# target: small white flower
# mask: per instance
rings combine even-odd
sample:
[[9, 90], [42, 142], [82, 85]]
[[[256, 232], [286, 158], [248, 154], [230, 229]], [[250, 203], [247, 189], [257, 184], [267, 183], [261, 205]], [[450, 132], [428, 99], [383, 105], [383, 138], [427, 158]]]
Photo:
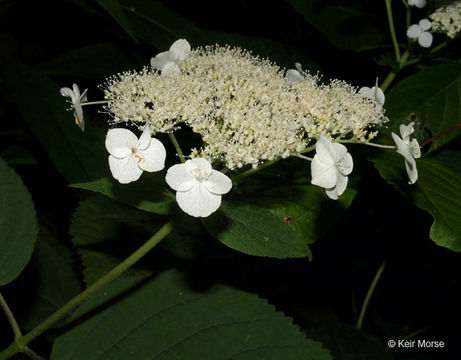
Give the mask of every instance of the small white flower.
[[311, 174], [312, 178], [311, 183], [326, 189], [327, 196], [336, 201], [340, 195], [345, 191], [348, 181], [348, 175], [352, 172], [353, 166], [353, 160], [351, 155], [347, 152], [347, 148], [343, 145], [335, 142], [330, 141], [321, 134], [316, 145], [316, 154], [311, 163]]
[[206, 159], [200, 158], [196, 158], [188, 160], [183, 164], [174, 165], [168, 169], [166, 176], [166, 181], [168, 185], [176, 191], [176, 197], [179, 207], [188, 214], [195, 217], [207, 217], [218, 209], [221, 203], [221, 199], [222, 195], [230, 191], [232, 187], [232, 183], [229, 177], [222, 173], [212, 169], [211, 165]]
[[426, 0], [408, 0], [408, 5], [411, 6], [415, 6], [419, 8], [422, 8], [426, 6]]
[[431, 33], [427, 31], [431, 28], [432, 25], [430, 21], [426, 19], [421, 19], [418, 24], [414, 24], [410, 26], [407, 30], [407, 36], [412, 39], [418, 39], [418, 43], [423, 47], [427, 48], [431, 46], [433, 39], [433, 37]]
[[305, 80], [301, 73], [302, 71], [301, 64], [299, 63], [295, 63], [296, 70], [294, 69], [288, 69], [286, 72], [285, 76], [286, 78], [290, 83], [306, 81]]
[[74, 108], [75, 123], [79, 126], [82, 131], [84, 131], [84, 120], [83, 116], [82, 103], [86, 102], [87, 98], [86, 94], [88, 89], [85, 89], [81, 95], [78, 85], [74, 83], [73, 86], [73, 90], [67, 87], [60, 88], [60, 93], [62, 96], [69, 97], [71, 101], [73, 110]]
[[156, 69], [161, 71], [161, 75], [164, 76], [172, 75], [180, 73], [180, 63], [186, 59], [191, 51], [191, 47], [188, 41], [184, 39], [179, 39], [173, 43], [168, 51], [157, 54], [150, 62], [152, 67]]
[[401, 139], [399, 136], [392, 132], [393, 139], [397, 146], [397, 153], [401, 154], [404, 157], [405, 161], [406, 170], [409, 177], [409, 184], [414, 184], [418, 177], [418, 172], [416, 167], [416, 163], [415, 159], [420, 158], [421, 154], [420, 148], [418, 143], [416, 139], [409, 140], [414, 131], [414, 122], [412, 122], [408, 125], [400, 125], [400, 129]]
[[121, 183], [126, 184], [138, 180], [143, 171], [152, 172], [163, 170], [166, 156], [166, 151], [162, 143], [158, 140], [151, 137], [150, 128], [147, 124], [138, 140], [134, 133], [127, 129], [119, 128], [109, 130], [106, 136], [105, 145], [109, 153], [109, 164], [112, 175], [116, 179]]
[[359, 93], [370, 99], [374, 100], [380, 104], [383, 105], [385, 102], [385, 96], [383, 91], [377, 86], [377, 82], [376, 81], [376, 86], [371, 87], [373, 88], [365, 87], [360, 88]]

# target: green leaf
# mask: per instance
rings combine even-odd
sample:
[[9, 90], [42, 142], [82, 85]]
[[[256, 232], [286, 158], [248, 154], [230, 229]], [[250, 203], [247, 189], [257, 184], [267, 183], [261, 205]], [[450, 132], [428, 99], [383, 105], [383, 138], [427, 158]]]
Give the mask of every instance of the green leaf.
[[98, 4], [106, 10], [129, 35], [137, 43], [136, 37], [135, 37], [130, 25], [126, 18], [123, 10], [120, 5], [119, 0], [96, 0]]
[[[382, 131], [389, 134], [392, 130], [399, 134], [398, 128], [401, 123], [407, 123], [415, 117], [416, 123], [421, 122], [423, 128], [427, 128], [434, 135], [447, 129], [461, 121], [461, 72], [455, 68], [449, 65], [438, 65], [426, 69], [399, 82], [389, 93], [386, 98], [386, 114], [392, 121], [389, 125], [388, 129]], [[457, 136], [461, 134], [461, 128], [457, 128], [434, 141], [431, 147], [431, 151], [439, 148]], [[419, 134], [419, 140], [422, 140], [422, 134]], [[424, 134], [426, 138], [430, 136], [428, 134]]]
[[314, 242], [331, 231], [342, 218], [355, 196], [356, 190], [349, 186], [347, 190], [337, 201], [333, 201], [326, 196], [324, 189], [310, 184], [310, 180], [307, 176], [306, 161], [298, 159], [287, 159], [283, 164], [279, 163], [254, 175], [244, 184], [238, 187], [233, 195], [233, 199], [259, 206], [267, 209], [288, 224], [290, 228], [296, 232], [309, 244]]
[[99, 43], [90, 45], [83, 47], [74, 49], [48, 61], [39, 65], [38, 69], [48, 74], [64, 76], [82, 77], [99, 79], [103, 79], [120, 72], [125, 71], [134, 67], [136, 63], [128, 54], [117, 45], [110, 43]]
[[81, 288], [78, 275], [75, 269], [76, 259], [70, 250], [64, 246], [59, 244], [57, 240], [50, 231], [40, 226], [36, 247], [32, 257], [31, 264], [36, 281], [35, 285], [37, 293], [30, 292], [33, 302], [32, 309], [21, 324], [25, 329], [31, 329], [57, 310], [69, 300], [80, 292]]
[[37, 222], [34, 208], [34, 204], [30, 194], [17, 173], [6, 164], [4, 160], [0, 158], [0, 263], [0, 286], [6, 285], [15, 279], [23, 270], [29, 261], [33, 251], [37, 236]]
[[[91, 284], [114, 267], [139, 247], [167, 221], [164, 217], [159, 217], [154, 215], [123, 204], [101, 195], [95, 195], [88, 199], [81, 201], [72, 217], [70, 229], [74, 246], [81, 257], [84, 268], [84, 276], [87, 284]], [[195, 259], [210, 245], [205, 241], [208, 235], [197, 220], [186, 215], [174, 218], [175, 224], [173, 231], [157, 245], [156, 249], [146, 256], [145, 265], [150, 269], [169, 268], [174, 260], [173, 256], [180, 259]], [[143, 267], [142, 262], [135, 266]], [[104, 251], [103, 257], [100, 251]]]
[[350, 1], [346, 2], [339, 0], [288, 0], [288, 3], [292, 5], [294, 9], [302, 15], [306, 21], [324, 33], [332, 44], [338, 48], [355, 51], [359, 51], [376, 48], [382, 45], [385, 39], [383, 34], [388, 30], [384, 21], [385, 17], [383, 16], [384, 6], [378, 11], [372, 12], [374, 6], [368, 6], [362, 1]]
[[208, 231], [221, 242], [232, 249], [251, 255], [279, 258], [286, 258], [311, 257], [311, 253], [306, 241], [287, 224], [282, 217], [275, 215], [266, 208], [260, 207], [237, 201], [223, 201], [219, 210], [207, 218], [202, 221]]
[[126, 12], [126, 16], [137, 36], [146, 42], [152, 44], [161, 51], [166, 51], [174, 41], [180, 38], [186, 38], [191, 44], [193, 48], [200, 46], [219, 44], [224, 45], [238, 46], [247, 49], [264, 58], [269, 58], [283, 67], [293, 67], [295, 62], [301, 62], [304, 68], [315, 73], [320, 67], [311, 59], [303, 53], [283, 43], [259, 37], [254, 37], [237, 34], [204, 30], [195, 26], [193, 22], [168, 8], [159, 1], [127, 0], [121, 0], [122, 6]]
[[[203, 292], [193, 290], [182, 275], [175, 271], [169, 271], [153, 279], [141, 282], [137, 280], [122, 278], [113, 282], [82, 305], [72, 317], [74, 326], [67, 332], [56, 340], [51, 355], [51, 360], [82, 359], [153, 359], [243, 359], [247, 360], [258, 359], [294, 359], [331, 360], [329, 352], [321, 347], [321, 343], [306, 338], [292, 322], [268, 303], [254, 295], [225, 286], [217, 285]], [[132, 290], [128, 289], [127, 283], [133, 285]]]
[[331, 347], [331, 351], [337, 360], [391, 360], [395, 358], [393, 356], [378, 339], [366, 333], [359, 329], [349, 326], [341, 325], [329, 334], [330, 340], [328, 343]]
[[[98, 279], [118, 264], [131, 253], [161, 227], [150, 213], [144, 212], [117, 202], [108, 198], [97, 195], [80, 202], [72, 217], [69, 233], [72, 237], [73, 244], [82, 259], [85, 282], [89, 285]], [[98, 253], [102, 250], [106, 252], [102, 258]]]
[[141, 179], [133, 183], [127, 184], [119, 184], [116, 180], [105, 178], [100, 179], [86, 183], [72, 184], [71, 187], [83, 189], [103, 194], [113, 199], [146, 211], [158, 214], [171, 214], [176, 207], [174, 195], [166, 189], [166, 185], [163, 173], [158, 173], [152, 174], [144, 173]]
[[439, 153], [432, 158], [440, 162], [445, 166], [461, 175], [461, 151], [447, 150], [446, 150]]
[[419, 176], [417, 183], [413, 185], [409, 185], [407, 176], [404, 169], [404, 162], [402, 157], [397, 154], [390, 155], [386, 154], [387, 155], [372, 159], [381, 176], [387, 181], [393, 185], [401, 192], [405, 194], [419, 207], [429, 212], [435, 219], [430, 231], [430, 237], [436, 244], [457, 252], [461, 251], [461, 176], [438, 162], [438, 161], [426, 158], [421, 159], [417, 159], [416, 163], [418, 168]]
[[64, 98], [59, 94], [60, 87], [49, 78], [38, 71], [31, 68], [14, 60], [0, 57], [0, 65], [3, 70], [5, 81], [10, 90], [14, 101], [18, 106], [31, 131], [48, 153], [58, 169], [69, 182], [79, 182], [101, 177], [109, 172], [104, 141], [104, 131], [87, 126], [84, 133], [75, 125], [73, 113], [65, 110], [69, 107]]

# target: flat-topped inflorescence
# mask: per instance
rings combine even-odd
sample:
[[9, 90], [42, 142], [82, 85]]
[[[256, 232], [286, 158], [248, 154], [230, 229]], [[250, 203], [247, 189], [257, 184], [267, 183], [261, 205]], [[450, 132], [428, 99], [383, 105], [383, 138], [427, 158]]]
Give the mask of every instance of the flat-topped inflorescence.
[[453, 38], [459, 34], [461, 30], [461, 1], [456, 1], [437, 9], [436, 11], [429, 16], [432, 22], [432, 27], [435, 32], [439, 32], [447, 34], [448, 37]]
[[382, 105], [358, 93], [357, 89], [343, 81], [333, 80], [327, 85], [319, 83], [319, 79], [301, 70], [299, 81], [289, 81], [284, 75], [284, 70], [266, 59], [262, 59], [243, 49], [228, 46], [224, 47], [216, 45], [191, 50], [178, 65], [181, 71], [161, 74], [156, 70], [146, 68], [139, 72], [125, 72], [110, 78], [105, 85], [105, 97], [108, 102], [106, 109], [112, 114], [114, 123], [127, 122], [140, 126], [148, 122], [153, 132], [171, 132], [184, 123], [203, 138], [203, 147], [192, 150], [192, 157], [203, 157], [212, 161], [219, 160], [229, 169], [241, 168], [246, 165], [256, 166], [262, 162], [290, 156], [301, 152], [321, 135], [329, 139], [352, 139], [362, 142], [370, 141], [377, 133], [373, 127], [387, 122]]

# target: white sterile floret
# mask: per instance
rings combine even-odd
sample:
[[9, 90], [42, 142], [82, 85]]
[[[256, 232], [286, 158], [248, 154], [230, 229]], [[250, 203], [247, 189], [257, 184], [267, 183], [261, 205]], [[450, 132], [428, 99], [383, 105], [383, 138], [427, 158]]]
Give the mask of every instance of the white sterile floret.
[[87, 98], [86, 94], [88, 89], [85, 89], [81, 95], [78, 85], [74, 83], [73, 85], [73, 89], [67, 88], [69, 87], [64, 87], [60, 89], [60, 93], [62, 96], [69, 97], [71, 101], [74, 111], [75, 123], [79, 126], [82, 131], [84, 131], [84, 120], [83, 116], [82, 103], [86, 102]]
[[426, 0], [408, 0], [408, 5], [411, 6], [415, 6], [419, 8], [422, 8], [426, 6]]
[[444, 33], [451, 38], [455, 38], [461, 31], [461, 1], [456, 1], [437, 9], [436, 11], [429, 16], [432, 21], [432, 26], [434, 31]]
[[407, 30], [407, 36], [412, 39], [417, 39], [420, 46], [427, 48], [431, 46], [433, 39], [433, 37], [431, 33], [427, 31], [431, 28], [432, 25], [430, 21], [426, 19], [421, 19], [418, 24], [414, 24], [410, 26]]
[[221, 199], [222, 195], [230, 191], [232, 187], [232, 183], [229, 177], [222, 173], [212, 169], [210, 162], [203, 158], [196, 158], [188, 160], [183, 164], [174, 165], [168, 169], [166, 176], [166, 181], [168, 185], [176, 191], [176, 197], [179, 207], [188, 214], [194, 217], [207, 217], [218, 209], [221, 203]]
[[418, 176], [418, 172], [416, 167], [416, 163], [415, 159], [420, 158], [421, 154], [420, 148], [418, 143], [416, 139], [409, 140], [414, 131], [414, 123], [412, 122], [408, 125], [400, 125], [400, 129], [401, 139], [399, 136], [392, 132], [393, 139], [397, 146], [397, 152], [403, 156], [405, 160], [405, 165], [407, 173], [409, 177], [409, 184], [414, 184], [417, 180]]
[[371, 87], [373, 88], [366, 87], [362, 87], [359, 91], [359, 93], [370, 99], [375, 101], [382, 105], [385, 103], [385, 96], [383, 90], [376, 86]]
[[348, 181], [348, 175], [353, 171], [353, 160], [351, 155], [347, 152], [347, 148], [343, 145], [329, 140], [321, 134], [316, 145], [316, 154], [311, 163], [311, 183], [326, 189], [326, 193], [329, 198], [336, 200], [346, 189]]
[[109, 153], [109, 164], [112, 175], [116, 179], [121, 183], [126, 184], [138, 180], [143, 171], [152, 172], [163, 170], [166, 156], [166, 151], [162, 143], [158, 140], [151, 137], [150, 128], [147, 124], [138, 140], [134, 133], [127, 129], [119, 128], [109, 130], [106, 136], [105, 145]]
[[180, 65], [188, 56], [191, 50], [191, 47], [188, 41], [184, 39], [179, 39], [173, 43], [168, 51], [157, 54], [150, 62], [152, 67], [156, 69], [161, 71], [161, 75], [164, 76], [172, 75], [180, 73]]
[[303, 75], [301, 75], [301, 71], [302, 71], [300, 63], [295, 63], [296, 70], [294, 69], [288, 69], [286, 72], [285, 76], [288, 81], [292, 83], [296, 82], [305, 81], [305, 79]]

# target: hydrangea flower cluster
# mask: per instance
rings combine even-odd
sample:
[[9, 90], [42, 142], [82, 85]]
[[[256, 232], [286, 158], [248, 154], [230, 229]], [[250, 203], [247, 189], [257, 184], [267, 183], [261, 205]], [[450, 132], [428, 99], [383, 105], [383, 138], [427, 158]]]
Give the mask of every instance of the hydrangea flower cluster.
[[[384, 94], [377, 84], [372, 88], [364, 87], [358, 90], [344, 81], [333, 80], [328, 84], [320, 84], [319, 78], [304, 71], [299, 63], [285, 72], [274, 64], [239, 48], [213, 46], [192, 50], [188, 42], [181, 38], [168, 49], [151, 59], [151, 67], [138, 72], [124, 72], [109, 79], [105, 85], [105, 108], [112, 116], [111, 124], [133, 124], [143, 131], [139, 138], [127, 128], [113, 128], [108, 131], [105, 144], [109, 154], [109, 166], [113, 177], [123, 184], [137, 181], [144, 171], [151, 172], [163, 170], [167, 152], [160, 141], [152, 137], [152, 133], [172, 132], [184, 124], [202, 136], [204, 146], [199, 149], [192, 149], [189, 161], [168, 168], [165, 181], [175, 191], [179, 208], [193, 217], [207, 217], [219, 208], [222, 196], [232, 189], [232, 181], [228, 176], [212, 168], [212, 163], [217, 162], [231, 171], [250, 165], [254, 168], [263, 162], [296, 155], [311, 161], [312, 184], [324, 188], [328, 197], [336, 200], [346, 189], [349, 175], [353, 168], [353, 159], [344, 145], [337, 142], [343, 140], [367, 144], [378, 134], [375, 128], [387, 122], [383, 108]], [[420, 156], [418, 142], [409, 139], [413, 129], [411, 125], [401, 127], [402, 138], [392, 134], [399, 153], [403, 155], [411, 183], [416, 181], [417, 173], [414, 159]], [[61, 88], [61, 95], [70, 97], [77, 118], [83, 121], [82, 104], [94, 104], [102, 102], [86, 103], [85, 91], [82, 95], [75, 83], [73, 89]], [[314, 140], [316, 155], [311, 159], [300, 154], [312, 150]]]
[[456, 1], [438, 9], [433, 13], [429, 16], [432, 21], [432, 26], [434, 31], [444, 33], [451, 38], [455, 38], [461, 31], [461, 1]]
[[[229, 169], [237, 169], [247, 165], [256, 166], [264, 161], [287, 157], [302, 151], [323, 133], [335, 139], [354, 139], [360, 141], [368, 141], [378, 134], [370, 128], [381, 125], [387, 120], [381, 105], [358, 93], [356, 88], [342, 81], [334, 80], [328, 85], [319, 84], [318, 78], [302, 71], [300, 65], [297, 73], [299, 82], [290, 80], [290, 70], [285, 77], [282, 69], [270, 62], [239, 48], [214, 46], [195, 49], [190, 51], [184, 45], [180, 47], [174, 44], [169, 51], [158, 55], [151, 61], [159, 72], [146, 68], [139, 72], [122, 73], [110, 79], [106, 84], [105, 97], [108, 101], [106, 108], [113, 117], [113, 123], [129, 122], [139, 125], [148, 122], [154, 132], [169, 132], [184, 124], [203, 137], [203, 148], [193, 150], [192, 157], [204, 157], [212, 161], [219, 160]], [[165, 74], [168, 67], [177, 69]], [[176, 48], [185, 49], [181, 54]]]

